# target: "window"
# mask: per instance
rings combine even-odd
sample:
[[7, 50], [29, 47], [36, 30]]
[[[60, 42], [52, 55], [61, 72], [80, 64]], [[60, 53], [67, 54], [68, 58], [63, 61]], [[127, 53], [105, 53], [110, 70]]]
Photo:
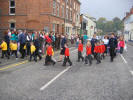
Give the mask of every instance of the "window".
[[9, 26], [10, 26], [10, 29], [15, 29], [15, 23], [13, 22], [11, 22]]
[[60, 6], [58, 2], [57, 4], [57, 16], [59, 16], [60, 12]]
[[53, 31], [55, 34], [55, 24], [53, 24]]
[[53, 15], [56, 15], [56, 2], [57, 1], [53, 0]]
[[64, 4], [62, 7], [62, 16], [64, 19]]
[[68, 20], [69, 14], [69, 9], [66, 9], [66, 17]]
[[72, 20], [72, 9], [70, 12], [70, 20]]
[[15, 0], [10, 0], [9, 3], [9, 15], [15, 15]]

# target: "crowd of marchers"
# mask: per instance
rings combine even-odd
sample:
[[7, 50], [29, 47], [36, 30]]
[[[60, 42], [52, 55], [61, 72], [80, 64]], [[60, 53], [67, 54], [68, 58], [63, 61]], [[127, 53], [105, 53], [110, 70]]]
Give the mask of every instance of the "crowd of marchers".
[[[113, 62], [114, 58], [116, 57], [117, 53], [121, 53], [122, 54], [125, 47], [126, 47], [125, 44], [124, 37], [122, 36], [116, 36], [113, 32], [112, 34], [108, 36], [104, 36], [104, 39], [97, 39], [96, 36], [97, 38], [96, 34], [94, 34], [92, 39], [90, 40], [89, 40], [83, 35], [71, 35], [71, 36], [68, 40], [68, 35], [60, 34], [62, 35], [53, 32], [49, 32], [39, 31], [40, 32], [34, 31], [29, 31], [23, 30], [25, 31], [13, 29], [15, 30], [8, 30], [4, 32], [4, 36], [1, 43], [0, 47], [2, 51], [2, 54], [1, 58], [7, 57], [9, 60], [14, 54], [17, 60], [20, 55], [21, 55], [20, 59], [24, 59], [25, 57], [29, 57], [29, 61], [32, 61], [33, 58], [36, 63], [37, 61], [37, 57], [38, 57], [40, 61], [42, 58], [42, 54], [45, 54], [45, 64], [46, 66], [52, 63], [54, 65], [55, 65], [57, 61], [53, 58], [55, 49], [56, 50], [60, 50], [60, 57], [58, 61], [58, 62], [62, 62], [63, 60], [63, 66], [66, 66], [66, 64], [68, 61], [71, 67], [72, 63], [72, 60], [71, 62], [69, 55], [70, 57], [69, 46], [67, 45], [72, 45], [79, 49], [77, 49], [77, 54], [78, 55], [77, 62], [81, 62], [80, 61], [81, 58], [87, 65], [89, 60], [89, 64], [92, 65], [92, 61], [96, 59], [97, 60], [97, 64], [101, 63], [101, 60], [105, 59], [105, 58], [109, 53], [111, 62]], [[84, 48], [85, 45], [86, 51], [86, 55], [84, 58], [82, 54]], [[64, 62], [63, 59], [63, 55], [64, 57]], [[70, 43], [69, 41], [70, 39]]]

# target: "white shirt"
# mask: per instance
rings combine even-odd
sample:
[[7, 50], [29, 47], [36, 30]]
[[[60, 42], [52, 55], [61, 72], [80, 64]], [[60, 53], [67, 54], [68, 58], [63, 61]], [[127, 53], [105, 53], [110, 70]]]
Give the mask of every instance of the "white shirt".
[[110, 42], [109, 41], [108, 39], [103, 39], [104, 44], [106, 45]]

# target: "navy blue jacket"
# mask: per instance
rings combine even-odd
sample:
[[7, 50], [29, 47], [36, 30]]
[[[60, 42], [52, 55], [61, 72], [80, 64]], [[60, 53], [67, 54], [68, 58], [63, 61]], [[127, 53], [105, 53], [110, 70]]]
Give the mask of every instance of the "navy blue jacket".
[[10, 39], [8, 35], [5, 35], [4, 38], [6, 43], [9, 43], [10, 41]]
[[63, 49], [66, 42], [67, 42], [66, 38], [63, 38], [61, 42], [61, 46]]
[[18, 40], [21, 44], [26, 43], [26, 37], [23, 32], [21, 35], [20, 33]]

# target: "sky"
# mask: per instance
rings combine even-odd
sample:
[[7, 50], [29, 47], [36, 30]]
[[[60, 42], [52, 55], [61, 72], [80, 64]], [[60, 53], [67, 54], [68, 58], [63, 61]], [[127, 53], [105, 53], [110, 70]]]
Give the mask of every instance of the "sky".
[[83, 14], [87, 14], [91, 16], [96, 18], [97, 20], [100, 17], [104, 17], [108, 20], [112, 20], [114, 17], [118, 17], [122, 19], [124, 17], [125, 17], [127, 11], [128, 13], [130, 9], [133, 5], [133, 0], [80, 0], [81, 4], [81, 13]]

